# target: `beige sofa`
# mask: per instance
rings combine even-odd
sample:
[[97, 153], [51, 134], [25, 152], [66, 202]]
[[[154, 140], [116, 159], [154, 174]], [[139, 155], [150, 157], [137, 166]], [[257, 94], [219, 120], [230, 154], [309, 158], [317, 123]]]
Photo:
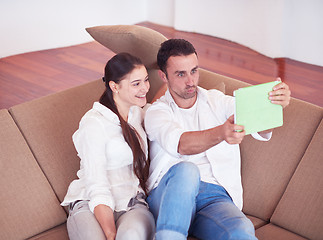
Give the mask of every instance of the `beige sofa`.
[[[69, 184], [75, 178], [79, 163], [71, 138], [82, 116], [100, 96], [105, 87], [100, 79], [95, 81], [61, 92], [5, 109], [0, 110], [0, 167], [1, 171], [0, 180], [1, 184], [0, 199], [0, 240], [23, 239], [68, 239], [66, 227], [67, 209], [60, 206]], [[244, 212], [255, 225], [257, 238], [269, 240], [323, 239], [323, 125], [322, 120], [323, 108], [293, 98], [290, 104], [284, 111], [284, 126], [275, 130], [273, 137], [269, 142], [258, 142], [247, 136], [241, 145], [243, 186], [244, 190]], [[88, 32], [98, 41], [115, 52], [126, 51], [135, 54], [143, 59], [150, 73], [151, 90], [148, 97], [150, 102], [162, 85], [156, 73], [156, 53], [160, 43], [164, 41], [165, 37], [152, 30], [136, 26], [106, 26], [90, 28]], [[233, 90], [248, 84], [200, 69], [201, 75], [201, 86], [208, 88], [216, 88], [230, 95]]]

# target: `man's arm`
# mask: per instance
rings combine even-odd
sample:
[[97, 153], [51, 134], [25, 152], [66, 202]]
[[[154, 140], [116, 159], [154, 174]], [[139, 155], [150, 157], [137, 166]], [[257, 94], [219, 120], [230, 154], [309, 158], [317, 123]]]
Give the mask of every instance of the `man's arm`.
[[[224, 124], [207, 130], [202, 131], [186, 132], [182, 134], [179, 143], [178, 147], [178, 151], [180, 154], [187, 155], [197, 154], [203, 152], [216, 145], [224, 140], [230, 144], [240, 144], [246, 132], [237, 132], [237, 130], [243, 130], [243, 126], [235, 125], [233, 116], [231, 116]], [[269, 98], [273, 104], [277, 104], [282, 106], [284, 108], [288, 105], [290, 101], [291, 91], [290, 92], [289, 87], [286, 83], [280, 82], [282, 83], [277, 84], [269, 94]], [[265, 131], [259, 132], [259, 135], [267, 139], [269, 133], [274, 129], [270, 129]], [[280, 78], [276, 79], [280, 81]]]
[[245, 132], [243, 126], [234, 124], [234, 117], [235, 116], [231, 115], [224, 124], [207, 130], [199, 131], [186, 132], [181, 135], [180, 140], [178, 146], [178, 152], [183, 155], [189, 155], [201, 153], [218, 144], [224, 140], [230, 144], [239, 144], [242, 140], [245, 135]]

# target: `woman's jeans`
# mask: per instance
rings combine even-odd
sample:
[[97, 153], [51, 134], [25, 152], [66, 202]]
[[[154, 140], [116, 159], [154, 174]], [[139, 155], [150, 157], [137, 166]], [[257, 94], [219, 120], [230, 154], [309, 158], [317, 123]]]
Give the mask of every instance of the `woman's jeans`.
[[255, 234], [254, 227], [250, 220], [236, 207], [231, 198], [223, 187], [218, 185], [207, 183], [200, 181], [199, 170], [195, 164], [188, 162], [182, 162], [175, 165], [165, 174], [157, 187], [151, 191], [147, 199], [150, 209], [154, 216], [156, 221], [156, 240], [168, 240], [172, 239], [181, 240], [186, 240], [188, 234], [195, 237], [208, 240], [215, 239], [241, 239], [245, 240], [250, 239], [256, 239]]
[[[114, 215], [117, 232], [116, 236], [116, 240], [151, 240], [154, 238], [155, 230], [155, 221], [147, 206], [134, 201], [130, 201], [131, 207], [129, 211], [114, 212]], [[69, 215], [67, 221], [67, 227], [69, 239], [74, 240], [106, 240], [104, 233], [94, 215], [90, 210], [88, 205], [88, 201], [80, 201], [69, 208]]]

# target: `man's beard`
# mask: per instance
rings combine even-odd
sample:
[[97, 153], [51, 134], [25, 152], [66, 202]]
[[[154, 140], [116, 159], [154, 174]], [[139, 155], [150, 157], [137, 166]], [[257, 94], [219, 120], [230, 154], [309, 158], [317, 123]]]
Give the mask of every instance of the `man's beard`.
[[[190, 86], [186, 87], [184, 91], [181, 93], [180, 94], [176, 93], [178, 96], [184, 99], [188, 99], [193, 98], [196, 96], [197, 91], [197, 87], [195, 86]], [[194, 91], [186, 92], [191, 89], [194, 89]]]

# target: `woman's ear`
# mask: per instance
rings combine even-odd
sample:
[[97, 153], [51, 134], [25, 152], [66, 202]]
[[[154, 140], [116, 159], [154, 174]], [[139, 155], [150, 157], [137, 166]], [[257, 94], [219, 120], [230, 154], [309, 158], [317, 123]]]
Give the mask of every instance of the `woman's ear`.
[[166, 75], [163, 71], [159, 70], [158, 69], [158, 74], [160, 78], [163, 82], [167, 83], [167, 79]]
[[109, 86], [112, 91], [112, 92], [117, 93], [118, 93], [118, 85], [113, 81], [109, 81]]

